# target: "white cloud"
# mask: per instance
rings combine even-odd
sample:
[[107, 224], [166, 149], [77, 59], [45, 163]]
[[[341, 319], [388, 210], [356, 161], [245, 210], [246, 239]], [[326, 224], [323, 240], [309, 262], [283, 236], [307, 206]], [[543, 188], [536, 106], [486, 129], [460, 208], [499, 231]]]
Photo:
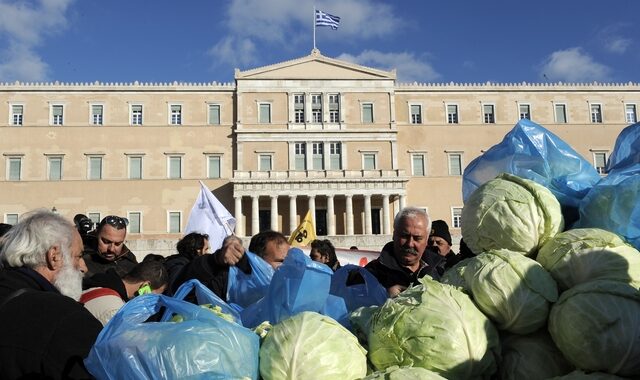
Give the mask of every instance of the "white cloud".
[[208, 54], [212, 56], [216, 64], [226, 64], [233, 67], [243, 68], [256, 63], [256, 47], [252, 40], [245, 38], [226, 37], [209, 49]]
[[0, 60], [0, 81], [4, 81], [9, 82], [17, 80], [26, 81], [43, 81], [47, 78], [48, 66], [41, 58], [30, 49], [22, 45], [16, 45], [14, 44], [0, 54], [0, 57], [7, 57]]
[[59, 32], [66, 27], [67, 23], [65, 13], [72, 0], [41, 0], [35, 3], [23, 1], [0, 0], [0, 38], [6, 39], [4, 49], [0, 54], [0, 80], [5, 81], [21, 80], [26, 81], [37, 81], [46, 79], [48, 66], [35, 51], [37, 47], [47, 35]]
[[385, 70], [397, 69], [398, 79], [399, 82], [428, 82], [438, 80], [441, 76], [431, 65], [431, 64], [424, 59], [417, 57], [412, 53], [403, 52], [399, 53], [388, 53], [371, 50], [366, 50], [356, 56], [344, 53], [337, 57], [337, 59], [348, 61], [362, 65]]
[[554, 52], [543, 62], [540, 72], [541, 77], [545, 75], [550, 81], [560, 81], [572, 83], [579, 82], [588, 82], [597, 81], [601, 82], [609, 80], [611, 69], [604, 65], [594, 61], [592, 57], [587, 54], [579, 47], [576, 47]]
[[618, 54], [624, 54], [633, 46], [633, 40], [623, 36], [625, 29], [633, 28], [633, 25], [626, 23], [617, 23], [604, 28], [598, 32], [598, 39], [604, 48], [606, 50], [611, 53]]
[[605, 49], [613, 53], [623, 54], [629, 49], [632, 44], [632, 40], [630, 39], [619, 37], [613, 37], [605, 40]]

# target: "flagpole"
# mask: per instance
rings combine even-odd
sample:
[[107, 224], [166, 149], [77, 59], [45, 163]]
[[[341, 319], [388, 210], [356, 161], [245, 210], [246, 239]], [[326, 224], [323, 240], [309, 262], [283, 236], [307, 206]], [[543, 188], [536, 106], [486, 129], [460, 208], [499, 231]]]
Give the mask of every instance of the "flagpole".
[[313, 50], [317, 49], [316, 48], [316, 24], [315, 20], [316, 16], [316, 9], [314, 5], [313, 18]]

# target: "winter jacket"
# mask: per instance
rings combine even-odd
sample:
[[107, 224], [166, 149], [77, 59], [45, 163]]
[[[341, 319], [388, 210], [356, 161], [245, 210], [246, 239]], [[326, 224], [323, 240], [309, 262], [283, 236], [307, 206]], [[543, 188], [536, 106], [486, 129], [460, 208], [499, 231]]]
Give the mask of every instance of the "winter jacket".
[[[93, 378], [84, 367], [83, 359], [87, 356], [103, 326], [79, 303], [59, 293], [55, 287], [36, 271], [26, 268], [6, 268], [0, 272], [0, 337], [0, 379], [86, 379]], [[27, 291], [1, 304], [18, 289], [27, 289]]]
[[121, 255], [116, 259], [112, 261], [105, 260], [102, 255], [100, 255], [97, 248], [98, 244], [97, 238], [93, 237], [93, 235], [89, 234], [90, 238], [85, 243], [83, 258], [89, 271], [85, 275], [85, 277], [90, 277], [97, 273], [103, 273], [110, 269], [115, 269], [118, 275], [122, 277], [128, 273], [138, 262], [136, 256], [131, 252], [127, 246], [123, 244]]
[[383, 248], [378, 258], [368, 263], [365, 268], [371, 272], [379, 281], [387, 289], [395, 285], [399, 285], [407, 287], [418, 282], [417, 280], [427, 275], [431, 276], [434, 280], [439, 280], [440, 276], [436, 269], [438, 265], [443, 259], [436, 253], [426, 250], [422, 257], [419, 269], [414, 272], [407, 268], [401, 266], [397, 261], [394, 254], [393, 242], [389, 242]]

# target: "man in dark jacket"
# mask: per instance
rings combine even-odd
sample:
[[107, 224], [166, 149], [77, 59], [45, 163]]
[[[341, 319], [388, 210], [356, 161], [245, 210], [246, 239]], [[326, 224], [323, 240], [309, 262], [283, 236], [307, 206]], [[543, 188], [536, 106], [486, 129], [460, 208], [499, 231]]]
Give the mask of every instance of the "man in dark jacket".
[[45, 379], [76, 379], [91, 378], [83, 363], [103, 326], [76, 300], [80, 297], [83, 272], [87, 270], [82, 258], [82, 239], [72, 223], [57, 214], [43, 210], [24, 216], [5, 237], [0, 257], [6, 267], [0, 273], [0, 363], [0, 379], [32, 378]]
[[393, 241], [388, 243], [384, 246], [378, 259], [372, 261], [364, 267], [373, 274], [387, 290], [390, 297], [394, 297], [409, 286], [416, 283], [418, 279], [427, 275], [437, 280], [440, 278], [436, 268], [442, 259], [438, 254], [427, 249], [428, 240], [431, 222], [428, 214], [422, 209], [411, 207], [406, 207], [399, 212], [394, 221]]
[[91, 276], [97, 273], [103, 273], [110, 269], [115, 269], [119, 276], [123, 276], [129, 272], [138, 263], [135, 256], [124, 243], [127, 231], [128, 219], [117, 216], [111, 215], [104, 218], [97, 226], [95, 231], [87, 235], [85, 242], [85, 249], [83, 257], [88, 269], [87, 276]]
[[[226, 301], [229, 270], [230, 266], [234, 265], [246, 273], [251, 273], [250, 265], [247, 259], [242, 245], [242, 241], [237, 237], [232, 235], [224, 239], [222, 247], [213, 254], [203, 255], [197, 257], [190, 261], [180, 272], [175, 282], [170, 284], [172, 293], [173, 293], [185, 282], [191, 279], [196, 279], [206, 286], [222, 299]], [[195, 298], [190, 295], [186, 299], [193, 302]]]
[[196, 232], [191, 232], [178, 241], [176, 248], [178, 253], [167, 257], [164, 261], [165, 268], [167, 269], [169, 278], [168, 285], [165, 294], [169, 295], [173, 295], [172, 289], [178, 278], [183, 268], [193, 260], [198, 257], [209, 253], [209, 237], [207, 234], [203, 234]]
[[427, 249], [437, 253], [445, 259], [440, 262], [437, 268], [438, 273], [441, 275], [460, 261], [460, 257], [452, 249], [452, 240], [448, 225], [444, 220], [436, 220], [432, 222], [429, 238], [429, 243]]

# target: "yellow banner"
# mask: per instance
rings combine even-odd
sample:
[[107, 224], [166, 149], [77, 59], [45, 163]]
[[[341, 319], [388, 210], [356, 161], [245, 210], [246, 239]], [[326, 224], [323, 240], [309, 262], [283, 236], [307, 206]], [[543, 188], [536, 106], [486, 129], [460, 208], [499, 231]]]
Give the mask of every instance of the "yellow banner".
[[292, 232], [289, 241], [290, 246], [304, 247], [308, 246], [311, 242], [316, 239], [316, 234], [315, 229], [311, 215], [311, 211], [309, 210], [304, 218], [296, 229], [296, 230]]

